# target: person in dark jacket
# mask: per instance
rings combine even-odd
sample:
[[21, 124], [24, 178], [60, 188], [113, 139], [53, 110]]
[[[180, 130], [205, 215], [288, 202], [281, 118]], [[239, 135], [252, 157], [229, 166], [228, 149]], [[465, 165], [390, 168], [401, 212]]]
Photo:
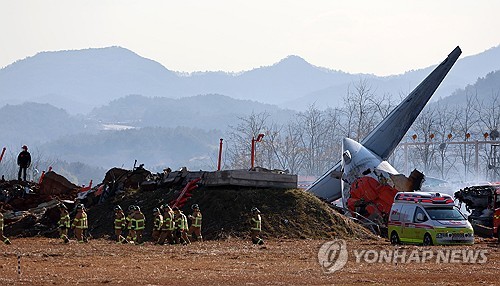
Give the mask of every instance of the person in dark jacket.
[[26, 181], [26, 177], [27, 169], [31, 164], [31, 156], [26, 145], [23, 145], [22, 148], [23, 149], [18, 156], [17, 160], [17, 164], [19, 165], [18, 179], [20, 182], [22, 171], [23, 173], [23, 177], [24, 181]]

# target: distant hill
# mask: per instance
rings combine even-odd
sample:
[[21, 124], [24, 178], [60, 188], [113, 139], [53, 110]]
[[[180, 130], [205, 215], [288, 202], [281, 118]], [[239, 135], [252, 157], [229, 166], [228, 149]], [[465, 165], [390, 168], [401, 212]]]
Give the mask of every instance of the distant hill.
[[161, 170], [166, 167], [170, 167], [174, 169], [185, 166], [191, 169], [203, 169], [207, 170], [216, 168], [219, 139], [223, 135], [217, 131], [209, 131], [193, 128], [175, 127], [177, 128], [147, 128], [117, 131], [102, 131], [94, 135], [82, 134], [65, 137], [39, 146], [40, 150], [49, 154], [57, 154], [59, 159], [69, 162], [82, 162], [90, 165], [102, 167], [106, 169], [116, 166], [121, 166], [131, 169], [136, 158], [138, 163], [144, 163], [149, 170]]
[[[381, 77], [365, 74], [351, 74], [319, 67], [310, 64], [298, 56], [290, 56], [272, 65], [258, 68], [237, 74], [221, 72], [199, 72], [188, 74], [177, 73], [152, 60], [141, 57], [129, 50], [119, 47], [69, 51], [43, 52], [36, 55], [16, 62], [0, 70], [0, 106], [7, 104], [17, 104], [29, 101], [48, 103], [65, 109], [72, 113], [87, 113], [93, 109], [125, 96], [135, 94], [151, 97], [179, 98], [196, 96], [202, 94], [220, 94], [236, 99], [251, 100], [301, 110], [314, 103], [320, 106], [337, 106], [346, 93], [347, 87], [362, 78], [368, 80], [374, 91], [378, 94], [389, 93], [394, 95], [405, 94], [420, 82], [430, 71], [432, 67], [408, 72], [397, 76]], [[495, 47], [477, 55], [464, 58], [459, 60], [436, 93], [435, 99], [447, 96], [457, 88], [462, 88], [491, 71], [500, 70], [500, 47]]]
[[93, 127], [87, 125], [81, 120], [68, 114], [65, 110], [57, 108], [48, 104], [30, 103], [26, 103], [19, 105], [6, 105], [0, 108], [0, 127], [1, 133], [0, 137], [2, 142], [0, 142], [3, 146], [15, 144], [16, 151], [23, 144], [38, 144], [58, 138], [62, 136], [68, 136], [72, 134], [93, 130]]
[[[342, 103], [341, 99], [347, 94], [347, 89], [361, 79], [366, 79], [373, 92], [378, 95], [389, 94], [393, 95], [396, 99], [401, 95], [405, 96], [415, 88], [435, 67], [436, 65], [422, 69], [409, 71], [404, 74], [384, 77], [364, 77], [359, 76], [354, 80], [330, 86], [324, 89], [318, 90], [291, 101], [285, 103], [281, 106], [289, 108], [300, 110], [314, 102], [321, 106], [337, 106]], [[460, 58], [450, 71], [431, 99], [432, 102], [449, 96], [456, 90], [474, 83], [478, 78], [483, 77], [490, 72], [500, 70], [500, 45], [479, 54], [462, 58]], [[446, 55], [442, 55], [444, 60]]]
[[486, 104], [490, 104], [494, 96], [498, 97], [500, 100], [500, 71], [495, 71], [488, 74], [484, 77], [479, 78], [474, 84], [468, 85], [464, 88], [459, 89], [453, 92], [450, 96], [442, 98], [438, 102], [443, 105], [465, 105], [467, 102], [467, 96], [477, 96], [479, 100], [484, 102]]
[[132, 95], [112, 101], [107, 105], [94, 109], [88, 116], [88, 118], [101, 123], [117, 123], [135, 127], [158, 126], [170, 127], [181, 126], [197, 128], [201, 128], [207, 130], [213, 129], [226, 130], [230, 124], [236, 122], [239, 117], [249, 116], [252, 112], [256, 113], [267, 112], [271, 117], [274, 122], [282, 122], [291, 120], [296, 112], [289, 110], [284, 110], [273, 105], [260, 103], [255, 101], [234, 99], [227, 96], [211, 94], [176, 99], [162, 98], [161, 97], [149, 98], [139, 95]]
[[14, 63], [0, 70], [0, 92], [3, 96], [2, 101], [6, 103], [21, 103], [25, 101], [32, 101], [51, 104], [62, 107], [71, 112], [87, 112], [92, 108], [128, 94], [139, 93], [152, 96], [166, 96], [165, 91], [171, 82], [179, 77], [156, 62], [140, 57], [129, 50], [117, 47], [109, 47], [109, 48], [51, 52], [43, 52], [36, 55]]

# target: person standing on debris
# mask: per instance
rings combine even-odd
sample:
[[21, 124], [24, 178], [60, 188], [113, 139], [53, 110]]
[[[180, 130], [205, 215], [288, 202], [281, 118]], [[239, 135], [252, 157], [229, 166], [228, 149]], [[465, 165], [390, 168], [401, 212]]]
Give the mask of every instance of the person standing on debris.
[[174, 243], [173, 233], [175, 229], [175, 215], [173, 211], [168, 204], [159, 208], [163, 210], [163, 224], [162, 224], [160, 237], [158, 241], [158, 244], [163, 245], [165, 242], [167, 239], [170, 244]]
[[182, 238], [182, 244], [187, 245], [185, 244], [190, 244], [189, 237], [188, 239], [187, 233], [188, 229], [187, 224], [187, 219], [185, 215], [178, 207], [174, 207], [173, 209], [175, 216], [175, 242], [179, 244]]
[[116, 243], [127, 243], [127, 240], [122, 236], [122, 232], [125, 228], [126, 227], [125, 220], [125, 216], [121, 206], [118, 205], [114, 207], [115, 214], [114, 225], [114, 230], [116, 238]]
[[188, 235], [188, 236], [191, 240], [198, 241], [202, 242], [203, 241], [201, 233], [201, 231], [202, 215], [200, 210], [198, 204], [193, 204], [192, 206], [193, 214], [188, 216], [191, 221], [191, 224], [189, 228]]
[[20, 152], [17, 159], [17, 163], [19, 167], [18, 178], [19, 181], [21, 181], [21, 176], [23, 172], [23, 178], [25, 182], [26, 180], [27, 168], [30, 167], [31, 163], [31, 156], [26, 145], [22, 146], [23, 151]]
[[159, 208], [154, 208], [153, 210], [154, 220], [153, 225], [152, 238], [154, 243], [157, 244], [160, 237], [161, 230], [163, 223], [163, 216], [162, 216], [160, 211]]
[[0, 207], [0, 238], [5, 244], [9, 245], [11, 244], [10, 240], [6, 237], [5, 237], [3, 232], [4, 226], [4, 220], [3, 211], [3, 207]]
[[78, 204], [76, 209], [77, 213], [73, 221], [72, 228], [73, 230], [74, 228], [74, 233], [76, 238], [79, 243], [87, 242], [86, 238], [84, 237], [84, 233], [85, 231], [88, 227], [87, 215], [84, 208], [83, 204]]
[[65, 243], [69, 243], [68, 232], [69, 227], [70, 229], [70, 217], [66, 206], [62, 203], [60, 203], [59, 206], [60, 214], [60, 218], [58, 222], [59, 233], [60, 237]]
[[256, 244], [261, 245], [265, 243], [261, 237], [260, 238], [262, 219], [261, 221], [260, 211], [258, 208], [254, 207], [250, 210], [252, 211], [251, 226], [251, 238], [253, 243]]
[[136, 237], [135, 242], [136, 244], [141, 245], [143, 244], [143, 233], [145, 226], [145, 217], [143, 213], [141, 211], [139, 206], [135, 206], [134, 210], [134, 214], [131, 221], [132, 225], [132, 228], [135, 232]]
[[128, 233], [126, 239], [129, 243], [134, 243], [134, 242], [136, 239], [136, 235], [135, 231], [132, 227], [132, 219], [134, 215], [135, 206], [134, 205], [130, 205], [128, 208], [128, 213], [126, 218], [126, 222]]

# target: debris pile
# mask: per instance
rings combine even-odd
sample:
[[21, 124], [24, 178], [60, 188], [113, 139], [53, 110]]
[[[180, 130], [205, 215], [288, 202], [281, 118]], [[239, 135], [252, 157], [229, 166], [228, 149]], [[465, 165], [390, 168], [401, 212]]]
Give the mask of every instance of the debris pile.
[[5, 231], [12, 236], [26, 236], [43, 235], [55, 233], [54, 222], [58, 220], [58, 212], [55, 208], [61, 202], [71, 206], [78, 191], [79, 187], [70, 182], [65, 178], [52, 171], [45, 174], [43, 180], [39, 183], [27, 182], [14, 180], [0, 183], [0, 203], [3, 207], [6, 226]]
[[[198, 204], [203, 214], [202, 233], [206, 239], [224, 239], [230, 237], [246, 237], [249, 233], [249, 216], [251, 208], [255, 206], [261, 210], [263, 219], [263, 235], [268, 237], [291, 238], [330, 238], [335, 237], [368, 238], [373, 237], [365, 228], [351, 221], [314, 196], [299, 189], [271, 189], [204, 185], [204, 172], [190, 172], [184, 168], [178, 171], [153, 174], [140, 166], [131, 170], [116, 168], [111, 169], [106, 173], [103, 182], [93, 187], [80, 187], [70, 183], [63, 177], [52, 172], [48, 172], [40, 184], [17, 182], [9, 182], [9, 192], [24, 190], [24, 197], [18, 194], [6, 201], [5, 209], [11, 210], [6, 215], [7, 226], [5, 231], [11, 236], [29, 236], [40, 235], [55, 237], [57, 229], [56, 225], [59, 215], [56, 206], [61, 202], [67, 205], [70, 210], [78, 203], [83, 203], [88, 210], [89, 224], [88, 234], [93, 238], [109, 237], [113, 236], [114, 206], [119, 205], [125, 210], [131, 205], [138, 205], [146, 216], [146, 226], [145, 239], [150, 239], [153, 219], [153, 209], [163, 204], [177, 205], [187, 214], [191, 213], [191, 204]], [[24, 185], [32, 191], [26, 193]], [[75, 213], [70, 213], [72, 219]]]

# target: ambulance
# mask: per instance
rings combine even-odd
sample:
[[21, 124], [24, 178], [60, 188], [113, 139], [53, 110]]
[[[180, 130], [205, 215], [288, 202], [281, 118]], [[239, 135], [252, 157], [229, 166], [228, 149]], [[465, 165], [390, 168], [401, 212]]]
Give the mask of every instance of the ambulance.
[[409, 243], [426, 245], [453, 244], [474, 244], [474, 234], [472, 226], [466, 218], [455, 205], [452, 197], [445, 194], [421, 192], [398, 192], [395, 196], [393, 205], [390, 212], [388, 224], [388, 233], [391, 244]]

